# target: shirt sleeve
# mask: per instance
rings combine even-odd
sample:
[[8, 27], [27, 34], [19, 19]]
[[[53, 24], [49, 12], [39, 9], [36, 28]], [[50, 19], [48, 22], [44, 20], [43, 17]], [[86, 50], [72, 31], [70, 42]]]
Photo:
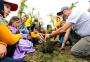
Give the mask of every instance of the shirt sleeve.
[[77, 20], [78, 22], [81, 16], [82, 12], [78, 11], [73, 11], [66, 21], [66, 22], [70, 22], [75, 24], [76, 22], [77, 24]]
[[2, 44], [6, 46], [7, 46], [7, 44], [1, 41], [0, 40], [0, 44]]

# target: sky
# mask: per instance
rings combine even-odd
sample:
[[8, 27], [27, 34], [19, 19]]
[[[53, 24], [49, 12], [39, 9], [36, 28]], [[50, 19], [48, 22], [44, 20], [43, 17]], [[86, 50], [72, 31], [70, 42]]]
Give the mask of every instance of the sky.
[[[28, 13], [33, 9], [31, 8], [35, 8], [34, 13], [35, 14], [39, 13], [37, 12], [39, 11], [41, 19], [44, 23], [45, 27], [47, 24], [51, 24], [50, 21], [50, 16], [47, 16], [51, 13], [53, 13], [53, 15], [57, 15], [55, 14], [60, 11], [61, 7], [66, 6], [70, 6], [72, 2], [74, 2], [78, 1], [79, 3], [75, 6], [77, 6], [76, 9], [86, 10], [90, 7], [90, 3], [88, 1], [90, 0], [28, 0], [26, 3], [28, 7], [29, 8], [24, 11], [27, 13]], [[7, 17], [7, 21], [8, 20], [13, 16], [17, 15], [17, 13], [19, 9], [18, 10], [14, 12], [10, 12], [12, 13]], [[14, 2], [16, 2], [20, 7], [20, 1], [22, 0], [10, 0]]]

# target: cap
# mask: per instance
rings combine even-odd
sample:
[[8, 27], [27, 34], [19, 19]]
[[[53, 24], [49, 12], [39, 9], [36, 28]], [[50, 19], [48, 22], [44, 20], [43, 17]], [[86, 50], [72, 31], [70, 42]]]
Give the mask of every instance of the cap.
[[4, 0], [4, 3], [10, 4], [11, 6], [11, 11], [16, 11], [18, 7], [18, 3], [17, 5], [14, 1], [13, 3], [12, 0]]
[[62, 15], [64, 10], [70, 9], [70, 8], [66, 6], [67, 7], [62, 7], [60, 12], [57, 13], [57, 15]]

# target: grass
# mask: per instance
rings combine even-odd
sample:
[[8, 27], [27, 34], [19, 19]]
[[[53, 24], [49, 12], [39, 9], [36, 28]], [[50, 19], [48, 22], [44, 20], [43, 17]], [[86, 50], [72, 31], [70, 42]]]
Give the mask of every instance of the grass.
[[82, 58], [77, 58], [73, 57], [70, 53], [70, 48], [72, 47], [68, 46], [64, 49], [66, 50], [59, 50], [61, 49], [56, 47], [54, 51], [52, 52], [54, 53], [43, 53], [42, 50], [41, 46], [39, 44], [36, 48], [35, 46], [36, 50], [34, 53], [27, 54], [25, 58], [26, 61], [29, 62], [90, 62], [89, 60], [81, 59]]

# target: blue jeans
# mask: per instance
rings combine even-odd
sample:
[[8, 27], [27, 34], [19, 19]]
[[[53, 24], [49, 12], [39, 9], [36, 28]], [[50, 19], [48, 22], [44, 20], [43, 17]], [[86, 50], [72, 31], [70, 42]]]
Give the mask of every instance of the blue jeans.
[[24, 60], [20, 59], [15, 59], [8, 57], [4, 57], [6, 58], [0, 59], [0, 62], [26, 62]]

